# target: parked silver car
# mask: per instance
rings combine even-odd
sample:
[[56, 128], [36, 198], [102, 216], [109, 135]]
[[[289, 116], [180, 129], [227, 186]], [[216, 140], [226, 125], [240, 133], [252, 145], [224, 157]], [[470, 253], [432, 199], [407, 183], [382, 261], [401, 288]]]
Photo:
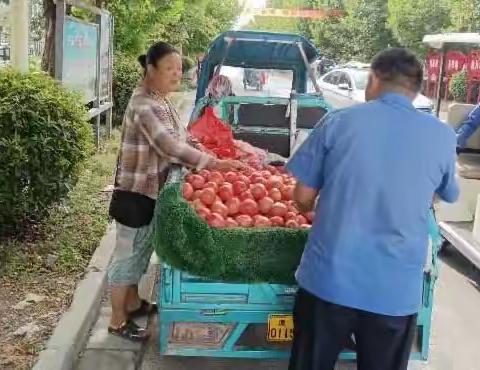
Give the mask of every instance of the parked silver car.
[[[327, 102], [331, 104], [333, 108], [342, 108], [365, 102], [365, 90], [367, 85], [369, 70], [368, 65], [359, 66], [354, 66], [349, 63], [349, 65], [334, 69], [318, 79], [318, 83]], [[431, 99], [419, 93], [413, 104], [419, 110], [429, 113], [433, 113], [434, 106]]]

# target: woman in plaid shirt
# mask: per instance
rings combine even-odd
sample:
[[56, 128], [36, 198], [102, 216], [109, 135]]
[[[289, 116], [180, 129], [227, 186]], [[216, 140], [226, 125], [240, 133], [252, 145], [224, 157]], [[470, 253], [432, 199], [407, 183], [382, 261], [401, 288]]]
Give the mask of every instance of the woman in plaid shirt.
[[[116, 190], [141, 194], [152, 199], [156, 198], [167, 177], [170, 164], [178, 164], [199, 170], [204, 168], [222, 170], [227, 170], [241, 167], [240, 162], [220, 160], [198, 150], [187, 143], [187, 133], [167, 95], [178, 89], [182, 76], [182, 61], [178, 52], [168, 44], [160, 42], [153, 45], [146, 54], [139, 57], [139, 61], [144, 70], [144, 78], [141, 84], [133, 93], [125, 113], [122, 130], [122, 141], [116, 177]], [[139, 228], [134, 228], [123, 225], [117, 221], [116, 226], [116, 251], [115, 256], [109, 267], [108, 273], [111, 290], [112, 314], [108, 332], [131, 340], [142, 341], [147, 339], [149, 335], [146, 329], [138, 326], [131, 319], [137, 316], [147, 314], [155, 310], [156, 306], [139, 298], [138, 291], [139, 280], [146, 270], [154, 248], [150, 240], [153, 223]]]

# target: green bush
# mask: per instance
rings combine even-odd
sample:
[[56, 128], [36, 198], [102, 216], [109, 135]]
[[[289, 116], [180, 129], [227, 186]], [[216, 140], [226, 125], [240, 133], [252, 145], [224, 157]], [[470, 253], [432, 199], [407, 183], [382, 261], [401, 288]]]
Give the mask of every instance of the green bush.
[[467, 74], [465, 70], [463, 70], [453, 75], [449, 83], [449, 91], [453, 97], [455, 101], [460, 102], [465, 102], [467, 97]]
[[8, 69], [0, 70], [0, 231], [0, 235], [17, 230], [26, 220], [38, 220], [45, 215], [52, 204], [64, 197], [75, 183], [83, 161], [92, 151], [92, 131], [87, 119], [86, 112], [79, 96], [66, 90], [51, 78], [42, 73], [21, 74]]
[[141, 78], [141, 69], [136, 59], [122, 54], [116, 54], [115, 57], [113, 73], [113, 121], [115, 125], [121, 125], [126, 107], [133, 91], [138, 85]]

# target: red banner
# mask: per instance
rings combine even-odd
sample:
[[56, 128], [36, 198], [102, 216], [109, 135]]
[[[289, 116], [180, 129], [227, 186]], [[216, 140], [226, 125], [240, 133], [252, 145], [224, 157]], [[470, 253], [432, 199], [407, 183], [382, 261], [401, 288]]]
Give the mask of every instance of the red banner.
[[467, 72], [468, 80], [480, 80], [480, 50], [474, 50], [476, 51], [471, 51], [468, 57]]
[[427, 55], [426, 62], [426, 70], [428, 78], [428, 80], [433, 81], [437, 81], [439, 76], [440, 70], [441, 55], [438, 53], [430, 53]]
[[463, 53], [456, 51], [451, 51], [446, 54], [445, 65], [445, 76], [450, 77], [454, 74], [462, 70], [466, 62], [467, 58]]

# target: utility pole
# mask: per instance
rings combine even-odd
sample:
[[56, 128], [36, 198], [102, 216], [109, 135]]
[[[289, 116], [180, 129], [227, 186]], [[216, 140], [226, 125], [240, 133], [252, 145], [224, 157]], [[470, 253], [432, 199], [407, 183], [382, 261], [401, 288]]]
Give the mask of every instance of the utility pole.
[[29, 16], [29, 11], [28, 0], [15, 0], [10, 2], [10, 15], [11, 37], [11, 61], [12, 67], [21, 72], [25, 72], [28, 71], [28, 56]]

